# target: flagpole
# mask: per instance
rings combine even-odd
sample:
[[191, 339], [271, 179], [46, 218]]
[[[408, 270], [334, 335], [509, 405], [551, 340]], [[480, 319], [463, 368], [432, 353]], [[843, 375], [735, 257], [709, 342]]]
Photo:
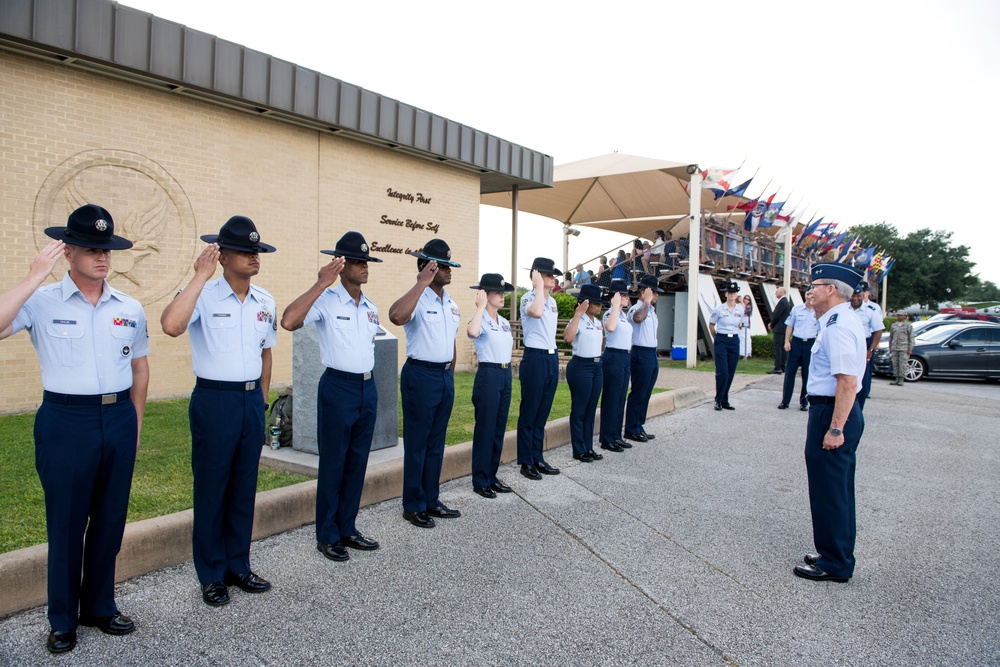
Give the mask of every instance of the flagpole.
[[686, 348], [686, 368], [694, 369], [696, 365], [697, 353], [698, 314], [700, 263], [701, 203], [701, 173], [696, 164], [688, 168], [694, 168], [690, 182], [692, 194], [690, 198], [690, 218], [688, 268], [688, 292], [687, 315]]
[[887, 302], [887, 297], [886, 297], [888, 281], [888, 275], [883, 275], [881, 287], [881, 304], [883, 315], [887, 314], [886, 306]]

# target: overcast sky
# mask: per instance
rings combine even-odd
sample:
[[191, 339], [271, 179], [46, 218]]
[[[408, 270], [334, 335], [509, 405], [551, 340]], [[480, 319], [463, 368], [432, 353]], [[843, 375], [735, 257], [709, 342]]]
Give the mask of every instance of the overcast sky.
[[[557, 165], [611, 152], [734, 168], [746, 159], [746, 178], [759, 166], [758, 189], [770, 179], [774, 188], [844, 226], [887, 220], [904, 234], [922, 228], [953, 230], [955, 243], [968, 246], [980, 277], [1000, 284], [1000, 229], [996, 214], [1000, 98], [1000, 3], [996, 0], [799, 2], [554, 2], [513, 0], [504, 3], [383, 1], [378, 3], [292, 0], [124, 0], [126, 4], [381, 93], [553, 156]], [[481, 269], [509, 274], [509, 212], [484, 206]], [[520, 232], [519, 262], [524, 267], [538, 254], [562, 261], [562, 235], [558, 223], [542, 222]], [[587, 259], [623, 240], [610, 232], [587, 231], [571, 242], [570, 262]], [[521, 215], [522, 224], [544, 219]]]

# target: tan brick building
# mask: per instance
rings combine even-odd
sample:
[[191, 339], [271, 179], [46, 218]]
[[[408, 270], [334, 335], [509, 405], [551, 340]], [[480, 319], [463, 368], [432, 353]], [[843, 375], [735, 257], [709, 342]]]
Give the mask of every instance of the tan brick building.
[[[215, 232], [233, 214], [247, 215], [256, 222], [263, 240], [279, 250], [263, 257], [258, 283], [276, 297], [280, 310], [315, 281], [317, 269], [330, 258], [320, 254], [350, 228], [362, 232], [383, 264], [373, 264], [367, 292], [379, 306], [385, 327], [402, 338], [402, 330], [388, 323], [388, 308], [415, 280], [416, 260], [404, 254], [436, 236], [446, 239], [462, 269], [455, 269], [453, 295], [466, 313], [473, 309], [473, 293], [465, 288], [478, 280], [479, 195], [552, 184], [552, 158], [413, 107], [214, 37], [105, 0], [58, 3], [40, 0], [11, 0], [0, 14], [0, 229], [4, 245], [0, 290], [6, 290], [25, 276], [30, 258], [48, 242], [44, 227], [64, 224], [68, 213], [82, 203], [99, 203], [113, 214], [118, 232], [136, 243], [134, 249], [114, 253], [112, 285], [141, 300], [150, 323], [151, 398], [188, 394], [193, 384], [188, 340], [167, 338], [158, 327], [162, 308], [193, 275], [192, 263], [204, 245], [197, 236]], [[22, 333], [0, 344], [0, 412], [21, 411], [36, 408], [41, 398], [40, 373], [29, 338]], [[291, 382], [291, 335], [280, 329], [273, 382]], [[459, 342], [459, 363], [472, 361], [472, 347]], [[52, 277], [60, 280], [67, 266], [61, 261]]]

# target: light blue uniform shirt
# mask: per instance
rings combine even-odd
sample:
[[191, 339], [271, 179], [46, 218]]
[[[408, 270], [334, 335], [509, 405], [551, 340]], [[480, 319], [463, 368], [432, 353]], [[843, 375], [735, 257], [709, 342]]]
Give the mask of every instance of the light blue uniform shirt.
[[379, 327], [379, 318], [376, 306], [362, 293], [360, 304], [356, 303], [341, 283], [335, 289], [327, 288], [314, 303], [304, 319], [304, 326], [315, 322], [319, 335], [319, 343], [322, 363], [327, 367], [343, 372], [361, 374], [371, 372], [374, 366], [374, 343]]
[[852, 311], [857, 317], [861, 325], [866, 339], [870, 338], [874, 331], [880, 331], [884, 329], [884, 324], [876, 308], [869, 307], [864, 301], [858, 309], [852, 309]]
[[635, 313], [643, 304], [641, 302], [632, 306], [628, 312], [628, 318], [633, 325], [632, 330], [632, 345], [644, 347], [657, 347], [657, 328], [658, 324], [654, 306], [650, 305], [647, 317], [640, 323], [636, 323], [633, 318]]
[[820, 329], [812, 348], [807, 389], [809, 395], [831, 397], [835, 395], [837, 381], [835, 375], [841, 374], [853, 376], [855, 380], [855, 393], [860, 391], [866, 365], [866, 350], [865, 337], [859, 319], [853, 314], [849, 301], [830, 309], [820, 320]]
[[130, 388], [133, 383], [131, 361], [148, 355], [148, 335], [145, 313], [138, 301], [113, 288], [105, 281], [102, 294], [96, 307], [87, 301], [67, 272], [61, 282], [40, 287], [26, 302], [12, 322], [12, 334], [27, 329], [40, 361], [43, 389], [52, 392], [77, 395], [93, 395], [115, 393]]
[[737, 302], [731, 310], [726, 303], [722, 303], [713, 310], [710, 317], [709, 322], [715, 325], [717, 334], [739, 334], [740, 325], [745, 316], [745, 308], [742, 304]]
[[535, 298], [535, 291], [528, 291], [520, 300], [520, 309], [524, 346], [534, 348], [549, 350], [555, 350], [556, 346], [555, 340], [558, 309], [553, 297], [549, 294], [541, 318], [535, 318], [527, 315], [527, 309], [533, 302]]
[[433, 363], [447, 363], [452, 361], [455, 355], [454, 347], [460, 319], [459, 309], [446, 290], [442, 290], [442, 298], [438, 296], [428, 285], [424, 290], [410, 319], [404, 326], [407, 343], [406, 353], [407, 357]]
[[579, 320], [576, 335], [572, 344], [573, 356], [595, 359], [601, 357], [604, 338], [604, 329], [601, 321], [592, 318], [585, 313]]
[[242, 304], [224, 277], [223, 277], [206, 283], [196, 303], [188, 327], [194, 373], [197, 377], [210, 380], [244, 382], [261, 378], [261, 352], [276, 345], [277, 313], [275, 300], [268, 292], [252, 284]]
[[481, 320], [480, 335], [473, 339], [477, 357], [479, 363], [492, 363], [509, 364], [511, 360], [513, 343], [512, 331], [508, 320], [498, 314], [498, 321], [493, 321], [488, 312], [484, 310]]
[[610, 310], [604, 313], [603, 319], [607, 343], [606, 347], [612, 349], [618, 349], [626, 351], [630, 350], [632, 343], [632, 338], [633, 326], [625, 311], [620, 311], [618, 315], [618, 321], [614, 331], [607, 330], [607, 321], [611, 313]]
[[785, 321], [785, 326], [794, 328], [791, 336], [805, 340], [815, 338], [818, 332], [818, 324], [815, 311], [807, 308], [805, 305], [798, 305], [794, 307]]

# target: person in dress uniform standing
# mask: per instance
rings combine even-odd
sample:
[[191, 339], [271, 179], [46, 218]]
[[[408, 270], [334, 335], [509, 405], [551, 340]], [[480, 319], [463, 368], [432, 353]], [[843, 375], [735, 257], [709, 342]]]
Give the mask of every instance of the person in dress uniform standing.
[[[314, 322], [317, 328], [322, 362], [326, 368], [319, 382], [317, 397], [317, 430], [319, 457], [316, 505], [316, 538], [318, 551], [333, 562], [349, 560], [348, 548], [365, 551], [378, 549], [378, 542], [363, 536], [356, 525], [376, 420], [378, 396], [373, 372], [375, 360], [374, 343], [380, 324], [376, 305], [362, 293], [362, 286], [368, 282], [368, 263], [383, 261], [371, 256], [365, 238], [357, 231], [349, 231], [338, 241], [334, 250], [320, 250], [335, 258], [320, 269], [316, 283], [283, 311], [281, 326], [291, 332]], [[332, 288], [339, 276], [340, 286]]]
[[[595, 285], [583, 285], [578, 296], [578, 304], [573, 317], [564, 331], [564, 341], [572, 344], [573, 354], [566, 370], [566, 378], [571, 394], [570, 428], [573, 458], [586, 463], [604, 458], [593, 450], [594, 425], [597, 407], [603, 385], [603, 375], [601, 354], [604, 343], [604, 327], [599, 315], [602, 307], [610, 303], [603, 299], [601, 288]], [[612, 300], [614, 320], [620, 310], [621, 295], [615, 294]]]
[[614, 452], [621, 452], [632, 446], [622, 439], [622, 431], [630, 373], [630, 355], [633, 327], [626, 311], [630, 305], [628, 286], [625, 280], [615, 280], [610, 283], [608, 292], [618, 297], [619, 303], [616, 309], [612, 296], [612, 308], [607, 311], [603, 318], [606, 340], [606, 345], [602, 358], [603, 388], [601, 396], [601, 409], [599, 442], [602, 449]]
[[811, 273], [813, 304], [819, 319], [819, 330], [811, 355], [808, 384], [809, 412], [805, 452], [815, 552], [804, 556], [805, 564], [796, 566], [793, 571], [796, 576], [815, 581], [847, 582], [852, 576], [855, 568], [854, 550], [856, 538], [855, 477], [857, 448], [864, 429], [864, 419], [859, 401], [866, 360], [864, 334], [859, 319], [852, 314], [848, 299], [862, 277], [861, 270], [842, 264], [826, 262], [813, 265]]
[[[232, 216], [217, 233], [200, 237], [209, 244], [195, 261], [193, 279], [161, 313], [161, 327], [166, 334], [176, 338], [188, 330], [196, 384], [190, 399], [189, 415], [192, 438], [193, 500], [193, 559], [205, 603], [214, 607], [229, 603], [228, 586], [233, 585], [251, 594], [269, 591], [272, 585], [251, 570], [249, 558], [260, 453], [264, 440], [265, 417], [272, 365], [271, 349], [276, 343], [277, 312], [274, 297], [250, 281], [260, 271], [260, 254], [275, 252], [275, 247], [262, 243], [254, 222], [245, 216]], [[224, 270], [221, 279], [211, 280], [219, 263]]]
[[390, 307], [389, 316], [392, 324], [405, 327], [407, 359], [400, 375], [404, 438], [404, 476], [402, 500], [404, 518], [417, 527], [434, 528], [434, 518], [456, 518], [462, 516], [459, 510], [448, 508], [439, 499], [440, 476], [443, 462], [446, 434], [454, 400], [454, 368], [456, 353], [456, 337], [460, 321], [460, 311], [445, 288], [452, 281], [452, 268], [461, 266], [451, 260], [451, 251], [447, 243], [440, 239], [431, 239], [421, 251], [409, 253], [417, 258], [418, 274], [416, 284]]
[[745, 309], [737, 300], [739, 285], [734, 281], [729, 281], [725, 288], [726, 302], [716, 307], [711, 314], [709, 326], [714, 343], [713, 354], [715, 361], [716, 388], [715, 401], [715, 410], [736, 410], [729, 402], [729, 391], [735, 377], [739, 353], [739, 326], [745, 315]]
[[877, 350], [885, 327], [880, 308], [876, 305], [864, 300], [869, 288], [867, 282], [861, 282], [856, 287], [850, 299], [850, 305], [854, 313], [858, 317], [866, 337], [866, 370], [858, 396], [859, 407], [863, 410], [871, 387], [871, 378], [874, 352]]
[[[55, 654], [71, 651], [77, 644], [77, 625], [96, 626], [106, 634], [122, 635], [134, 632], [134, 621], [119, 611], [114, 598], [115, 566], [122, 539], [149, 378], [147, 321], [140, 303], [108, 285], [112, 251], [128, 249], [133, 243], [115, 234], [113, 218], [103, 207], [87, 204], [70, 213], [65, 227], [48, 227], [44, 233], [54, 239], [33, 258], [26, 278], [0, 298], [0, 340], [26, 329], [39, 358], [44, 392], [34, 425], [37, 470], [44, 493], [48, 547], [48, 650]], [[65, 257], [70, 267], [60, 282], [41, 287], [60, 257]]]
[[818, 331], [818, 325], [815, 311], [812, 307], [812, 293], [807, 293], [805, 303], [794, 307], [786, 320], [786, 335], [784, 345], [787, 353], [782, 398], [777, 409], [788, 409], [795, 384], [795, 375], [801, 366], [800, 411], [807, 411], [807, 396], [808, 370], [811, 357], [811, 349]]
[[624, 433], [626, 439], [643, 443], [656, 437], [646, 432], [644, 428], [650, 398], [658, 375], [657, 342], [657, 319], [655, 309], [658, 294], [664, 293], [655, 276], [646, 275], [638, 282], [639, 301], [628, 310], [628, 317], [633, 326], [630, 366], [631, 390], [628, 397], [625, 416]]
[[476, 311], [467, 327], [467, 336], [474, 341], [478, 366], [473, 386], [472, 399], [475, 412], [475, 423], [472, 450], [472, 482], [474, 492], [485, 498], [495, 498], [497, 493], [509, 493], [513, 490], [497, 477], [505, 437], [511, 399], [512, 383], [511, 362], [513, 339], [510, 323], [497, 312], [504, 306], [505, 294], [515, 292], [514, 285], [504, 281], [502, 274], [486, 273], [473, 289], [477, 290]]
[[530, 274], [533, 289], [522, 296], [520, 304], [524, 353], [519, 370], [521, 396], [517, 432], [517, 453], [521, 474], [529, 479], [540, 480], [542, 475], [558, 475], [560, 470], [544, 462], [543, 451], [545, 428], [559, 380], [559, 364], [555, 338], [558, 314], [557, 304], [550, 293], [555, 286], [559, 273], [554, 267], [554, 260], [538, 256], [533, 261]]

